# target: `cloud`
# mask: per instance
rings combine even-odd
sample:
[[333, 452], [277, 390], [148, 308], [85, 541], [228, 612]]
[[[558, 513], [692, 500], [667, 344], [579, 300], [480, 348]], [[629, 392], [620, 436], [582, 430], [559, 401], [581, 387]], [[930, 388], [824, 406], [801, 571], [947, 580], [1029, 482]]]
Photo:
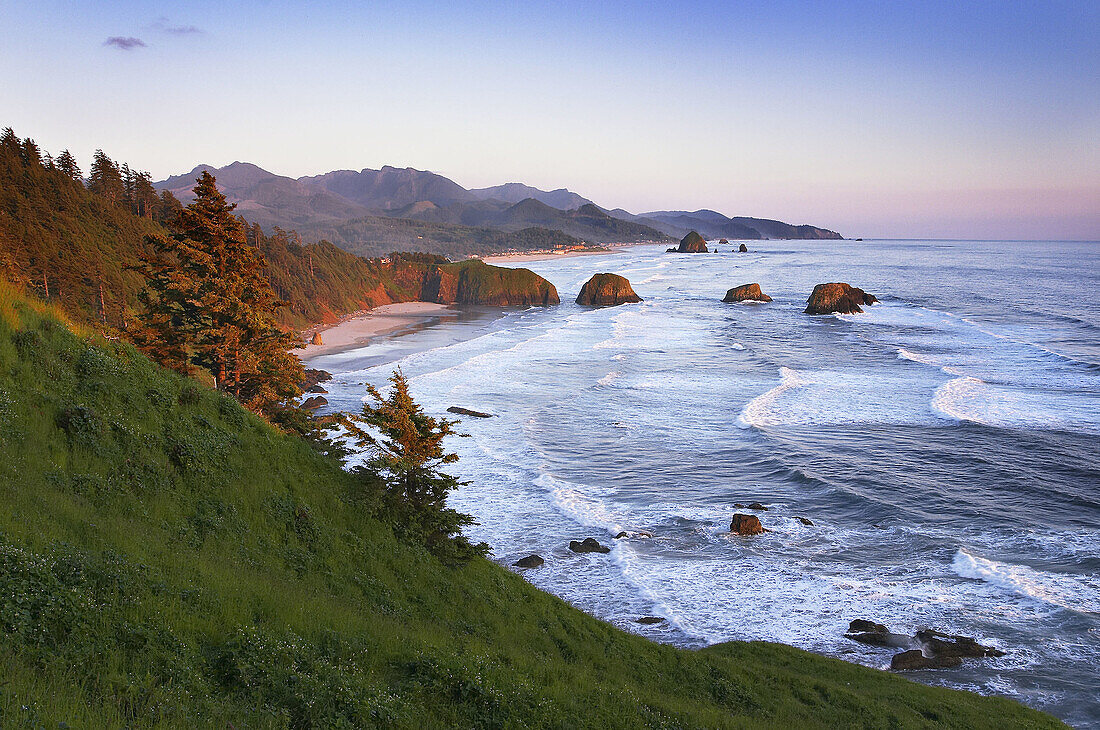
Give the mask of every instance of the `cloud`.
[[112, 46], [121, 50], [130, 51], [139, 48], [146, 47], [146, 43], [139, 38], [131, 37], [113, 36], [108, 38], [104, 42], [103, 46]]
[[173, 25], [167, 17], [161, 16], [149, 27], [153, 30], [172, 35], [197, 35], [205, 33], [202, 29], [193, 25]]

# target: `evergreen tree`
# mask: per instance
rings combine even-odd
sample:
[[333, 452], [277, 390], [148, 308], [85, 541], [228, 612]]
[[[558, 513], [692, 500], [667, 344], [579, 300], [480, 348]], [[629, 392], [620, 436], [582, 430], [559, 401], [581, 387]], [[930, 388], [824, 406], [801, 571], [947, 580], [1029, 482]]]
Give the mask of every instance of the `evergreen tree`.
[[122, 204], [125, 196], [125, 189], [119, 166], [101, 150], [97, 150], [94, 156], [92, 165], [89, 174], [88, 187], [90, 191], [114, 203]]
[[281, 305], [266, 277], [263, 255], [246, 241], [243, 224], [232, 212], [234, 208], [217, 189], [214, 177], [205, 171], [194, 188], [196, 200], [180, 211], [167, 238], [151, 239], [156, 255], [144, 256], [137, 268], [146, 276], [147, 285], [140, 298], [147, 309], [141, 319], [142, 326], [136, 337], [142, 349], [163, 364], [186, 373], [195, 365], [212, 374], [218, 388], [237, 397], [247, 408], [269, 415], [277, 414], [290, 399], [300, 394], [298, 385], [303, 376], [301, 363], [289, 350], [297, 344], [294, 335], [279, 328], [274, 316]]
[[152, 218], [158, 201], [157, 193], [151, 182], [151, 176], [147, 171], [133, 175], [133, 211], [137, 216]]
[[375, 386], [367, 386], [372, 401], [364, 405], [361, 419], [371, 430], [355, 429], [363, 445], [372, 445], [376, 451], [367, 467], [384, 482], [383, 504], [399, 532], [424, 542], [436, 555], [446, 560], [461, 560], [487, 551], [487, 545], [472, 546], [461, 534], [462, 527], [473, 524], [473, 519], [446, 506], [447, 495], [462, 484], [456, 478], [440, 471], [441, 466], [457, 461], [458, 455], [444, 451], [442, 440], [453, 434], [457, 422], [429, 417], [410, 396], [407, 380], [399, 370], [390, 376], [391, 389], [387, 398]]
[[55, 160], [55, 165], [58, 170], [74, 181], [80, 181], [82, 178], [82, 173], [74, 158], [67, 148], [59, 154]]

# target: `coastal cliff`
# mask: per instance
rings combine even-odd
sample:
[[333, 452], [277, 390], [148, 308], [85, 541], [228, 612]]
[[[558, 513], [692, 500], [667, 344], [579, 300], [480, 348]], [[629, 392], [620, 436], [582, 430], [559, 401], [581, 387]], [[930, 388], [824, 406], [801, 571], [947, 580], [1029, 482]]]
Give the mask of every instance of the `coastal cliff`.
[[548, 306], [560, 303], [559, 295], [554, 285], [542, 277], [525, 268], [514, 269], [490, 265], [475, 259], [462, 262], [433, 265], [425, 272], [419, 296], [420, 301], [448, 304], [474, 304], [492, 306]]

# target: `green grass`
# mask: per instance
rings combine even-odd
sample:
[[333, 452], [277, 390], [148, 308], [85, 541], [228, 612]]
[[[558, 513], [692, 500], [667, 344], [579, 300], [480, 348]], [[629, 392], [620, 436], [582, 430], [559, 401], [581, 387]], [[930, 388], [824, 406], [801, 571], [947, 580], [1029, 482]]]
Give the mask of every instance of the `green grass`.
[[733, 643], [694, 652], [651, 643], [587, 616], [485, 559], [448, 569], [419, 547], [398, 542], [362, 496], [362, 485], [306, 442], [278, 434], [228, 399], [150, 364], [130, 347], [74, 334], [49, 311], [0, 286], [0, 727], [383, 727], [387, 728], [892, 727], [1054, 727], [1056, 720], [1010, 701], [920, 685], [903, 678], [778, 645]]

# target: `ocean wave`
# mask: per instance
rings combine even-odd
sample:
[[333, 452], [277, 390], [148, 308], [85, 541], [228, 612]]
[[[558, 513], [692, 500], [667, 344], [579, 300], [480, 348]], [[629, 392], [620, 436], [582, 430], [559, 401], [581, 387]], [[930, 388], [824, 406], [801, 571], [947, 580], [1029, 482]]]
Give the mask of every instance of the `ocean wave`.
[[773, 416], [773, 407], [780, 397], [788, 391], [806, 385], [806, 381], [802, 379], [797, 371], [784, 366], [780, 368], [781, 380], [780, 384], [749, 402], [738, 415], [737, 424], [743, 428], [773, 426], [781, 422]]
[[1068, 394], [993, 386], [974, 376], [961, 376], [949, 381], [935, 390], [931, 403], [933, 411], [950, 419], [970, 422], [993, 427], [1047, 430], [1081, 430], [1100, 433], [1100, 404]]
[[989, 560], [960, 549], [956, 552], [951, 567], [959, 577], [980, 580], [1021, 596], [1072, 611], [1096, 614], [1100, 612], [1100, 579], [1094, 576], [1082, 576], [1042, 572], [1023, 566]]
[[[613, 535], [622, 530], [621, 518], [600, 496], [606, 496], [607, 491], [566, 481], [544, 473], [535, 480], [536, 485], [547, 489], [554, 505], [566, 516], [587, 527], [600, 528]], [[605, 494], [596, 494], [599, 490]]]

